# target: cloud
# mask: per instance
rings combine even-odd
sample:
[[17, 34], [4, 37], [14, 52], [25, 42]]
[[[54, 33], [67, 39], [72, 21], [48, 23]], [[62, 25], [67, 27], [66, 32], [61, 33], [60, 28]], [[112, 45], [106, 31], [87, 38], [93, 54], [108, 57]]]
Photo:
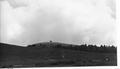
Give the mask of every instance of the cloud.
[[116, 19], [116, 0], [109, 0], [107, 3], [108, 6], [111, 10], [111, 16]]
[[[115, 44], [115, 20], [112, 16], [111, 18], [112, 11], [111, 10], [115, 11], [113, 10], [115, 9], [111, 9], [112, 5], [109, 6], [107, 0], [64, 0], [22, 0], [19, 2], [27, 5], [26, 7], [12, 8], [6, 3], [4, 3], [6, 7], [7, 8], [3, 7], [3, 11], [6, 11], [6, 12], [2, 12], [5, 14], [3, 20], [7, 21], [9, 21], [4, 23], [8, 24], [9, 23], [11, 25], [7, 27], [8, 26], [4, 25], [5, 27], [9, 28], [10, 32], [16, 32], [12, 34], [13, 37], [7, 35], [5, 35], [9, 37], [3, 39], [7, 39], [3, 41], [5, 42], [19, 44], [30, 44], [43, 41], [47, 41], [51, 40], [56, 41], [68, 43], [80, 44], [84, 43], [91, 44]], [[8, 9], [7, 12], [6, 10], [7, 9]], [[14, 24], [15, 26], [15, 27], [13, 26]], [[16, 33], [18, 32], [19, 30], [19, 33]], [[4, 35], [3, 35], [4, 37], [6, 36]], [[5, 18], [7, 17], [8, 19]], [[17, 29], [15, 30], [12, 29]]]
[[1, 1], [7, 1], [10, 5], [11, 6], [14, 8], [23, 7], [27, 6], [25, 3], [17, 0], [0, 0]]

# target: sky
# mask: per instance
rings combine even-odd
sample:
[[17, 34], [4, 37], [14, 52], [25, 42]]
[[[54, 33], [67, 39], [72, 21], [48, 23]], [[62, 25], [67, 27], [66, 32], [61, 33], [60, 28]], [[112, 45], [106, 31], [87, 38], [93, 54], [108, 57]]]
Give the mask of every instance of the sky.
[[108, 45], [116, 45], [116, 13], [115, 0], [0, 0], [1, 6], [1, 20], [0, 24], [1, 38], [0, 42], [8, 43], [18, 45], [27, 45], [40, 42], [47, 42], [51, 40], [56, 42], [60, 42], [72, 44], [85, 44]]

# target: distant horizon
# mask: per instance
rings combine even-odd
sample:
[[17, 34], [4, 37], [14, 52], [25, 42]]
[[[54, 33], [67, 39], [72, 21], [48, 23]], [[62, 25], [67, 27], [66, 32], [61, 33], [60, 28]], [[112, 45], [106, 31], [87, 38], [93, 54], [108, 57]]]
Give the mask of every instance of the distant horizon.
[[113, 45], [101, 44], [90, 44], [85, 43], [81, 44], [77, 44], [67, 43], [61, 42], [51, 41], [53, 42], [48, 41], [44, 42], [46, 41], [42, 42], [43, 41], [34, 43], [31, 44], [21, 45], [10, 43], [0, 42], [1, 43], [6, 44], [15, 45], [19, 46], [26, 47], [30, 45], [32, 45], [42, 43], [60, 43], [73, 45], [85, 45], [86, 44], [87, 46], [90, 45], [96, 45], [98, 47], [102, 46], [100, 45], [105, 46], [103, 45], [108, 46], [112, 46], [117, 47], [117, 45]]

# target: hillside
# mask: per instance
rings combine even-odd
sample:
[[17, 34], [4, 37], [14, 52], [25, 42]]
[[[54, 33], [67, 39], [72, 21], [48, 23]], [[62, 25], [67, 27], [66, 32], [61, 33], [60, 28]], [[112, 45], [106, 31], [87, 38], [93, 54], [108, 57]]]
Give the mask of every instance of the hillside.
[[[41, 43], [30, 45], [29, 45], [26, 47], [19, 46], [13, 45], [8, 44], [0, 43], [0, 66], [1, 68], [8, 67], [48, 67], [55, 66], [53, 67], [64, 66], [116, 66], [117, 64], [117, 54], [113, 52], [108, 53], [92, 52], [85, 51], [72, 49], [68, 48], [66, 48], [66, 46], [69, 47], [69, 44], [71, 46], [70, 44], [56, 43], [57, 42], [53, 43], [45, 42], [46, 43]], [[64, 47], [65, 45], [65, 49]], [[75, 47], [74, 45], [73, 47]]]

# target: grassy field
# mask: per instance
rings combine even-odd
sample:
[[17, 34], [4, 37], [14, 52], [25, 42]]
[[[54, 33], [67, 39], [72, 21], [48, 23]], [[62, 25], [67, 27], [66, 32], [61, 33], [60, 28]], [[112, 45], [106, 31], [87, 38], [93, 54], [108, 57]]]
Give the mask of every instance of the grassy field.
[[0, 49], [0, 68], [15, 67], [55, 67], [72, 66], [116, 66], [117, 64], [117, 54], [115, 53], [102, 53], [94, 52], [90, 52], [75, 50], [66, 49], [56, 48], [46, 47], [46, 48], [26, 47], [15, 46], [13, 45], [1, 44]]

